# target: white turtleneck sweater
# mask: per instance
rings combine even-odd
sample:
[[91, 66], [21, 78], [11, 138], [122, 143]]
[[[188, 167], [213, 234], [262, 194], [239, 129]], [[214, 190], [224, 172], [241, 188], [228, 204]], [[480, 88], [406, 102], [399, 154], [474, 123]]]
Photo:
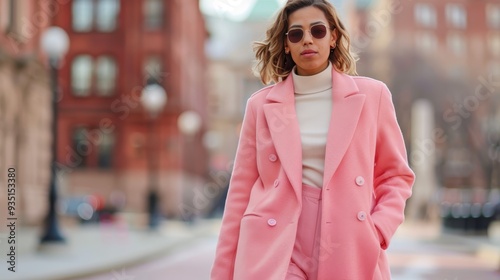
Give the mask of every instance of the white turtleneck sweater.
[[330, 62], [328, 67], [320, 73], [310, 76], [300, 76], [295, 73], [295, 67], [292, 72], [295, 92], [295, 106], [300, 130], [302, 146], [302, 182], [308, 185], [322, 188], [323, 184], [323, 180], [325, 153], [326, 144], [329, 125], [332, 109], [332, 66]]

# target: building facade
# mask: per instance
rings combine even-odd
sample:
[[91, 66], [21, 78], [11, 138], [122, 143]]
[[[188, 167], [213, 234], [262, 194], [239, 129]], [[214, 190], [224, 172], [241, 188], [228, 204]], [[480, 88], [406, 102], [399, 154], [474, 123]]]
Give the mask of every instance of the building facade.
[[[183, 187], [201, 181], [206, 172], [206, 155], [201, 140], [205, 123], [196, 134], [189, 137], [181, 133], [177, 121], [181, 113], [188, 110], [196, 112], [202, 118], [206, 115], [205, 102], [205, 66], [204, 43], [207, 34], [203, 18], [199, 10], [198, 1], [141, 0], [137, 1], [111, 0], [72, 0], [61, 6], [60, 11], [53, 19], [53, 24], [62, 27], [68, 33], [71, 43], [70, 49], [60, 70], [60, 77], [62, 94], [60, 103], [58, 162], [63, 166], [63, 190], [67, 195], [96, 194], [107, 200], [113, 194], [125, 194], [127, 211], [142, 211], [146, 210], [149, 164], [152, 149], [158, 164], [160, 203], [162, 212], [169, 216], [178, 216], [182, 208]], [[140, 102], [142, 89], [149, 83], [156, 83], [165, 89], [167, 96], [166, 106], [153, 122], [149, 130], [151, 119]], [[188, 158], [187, 152], [195, 155]]]
[[[461, 0], [427, 0], [409, 1], [389, 0], [367, 1], [353, 0], [352, 13], [358, 24], [353, 31], [355, 42], [362, 42], [361, 63], [361, 74], [372, 76], [386, 82], [392, 91], [400, 125], [410, 152], [409, 157], [415, 170], [419, 171], [422, 158], [435, 160], [434, 174], [418, 175], [413, 200], [427, 201], [450, 200], [447, 190], [461, 190], [450, 201], [483, 203], [492, 197], [484, 194], [499, 192], [500, 167], [499, 162], [500, 138], [499, 115], [500, 100], [497, 94], [500, 69], [500, 2], [492, 0], [479, 1]], [[420, 121], [411, 116], [417, 100], [427, 101], [432, 107], [434, 123], [428, 137], [424, 139], [412, 134]], [[428, 176], [435, 176], [435, 184], [430, 184], [424, 179]]]
[[[51, 107], [52, 95], [50, 89], [50, 82], [44, 56], [39, 49], [39, 43], [40, 35], [48, 25], [52, 14], [49, 1], [33, 0], [22, 1], [0, 0], [0, 170], [0, 192], [0, 205], [7, 206], [7, 171], [10, 167], [15, 169], [16, 181], [15, 193], [11, 193], [15, 199], [15, 215], [18, 219], [18, 225], [31, 225], [40, 223], [45, 216], [47, 208], [51, 155], [50, 151], [52, 136], [50, 132], [51, 124]], [[0, 218], [6, 220], [7, 210], [0, 212]]]

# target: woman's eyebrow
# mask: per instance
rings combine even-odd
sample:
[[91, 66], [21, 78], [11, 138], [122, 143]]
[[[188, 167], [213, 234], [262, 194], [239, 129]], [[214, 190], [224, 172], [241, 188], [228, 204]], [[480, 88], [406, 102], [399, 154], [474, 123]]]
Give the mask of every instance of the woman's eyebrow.
[[[318, 21], [311, 23], [310, 26], [316, 25], [319, 24], [324, 24], [324, 22], [322, 21]], [[289, 28], [291, 29], [292, 28], [298, 27], [302, 28], [303, 26], [299, 24], [295, 24], [293, 26], [292, 24]]]

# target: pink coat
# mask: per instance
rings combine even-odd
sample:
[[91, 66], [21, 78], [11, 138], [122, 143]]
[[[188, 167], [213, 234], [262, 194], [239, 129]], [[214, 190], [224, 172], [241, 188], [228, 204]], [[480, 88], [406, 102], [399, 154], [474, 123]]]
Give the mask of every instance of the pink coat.
[[[405, 202], [410, 197], [415, 175], [408, 166], [406, 151], [389, 90], [383, 83], [369, 78], [348, 76], [333, 70], [332, 83], [333, 107], [327, 141], [322, 198], [321, 243], [318, 271], [318, 280], [348, 280], [391, 279], [385, 250], [397, 228], [404, 219]], [[285, 280], [294, 244], [301, 207], [302, 167], [301, 141], [299, 127], [295, 111], [293, 79], [291, 75], [283, 81], [256, 92], [248, 100], [215, 257], [210, 280]]]

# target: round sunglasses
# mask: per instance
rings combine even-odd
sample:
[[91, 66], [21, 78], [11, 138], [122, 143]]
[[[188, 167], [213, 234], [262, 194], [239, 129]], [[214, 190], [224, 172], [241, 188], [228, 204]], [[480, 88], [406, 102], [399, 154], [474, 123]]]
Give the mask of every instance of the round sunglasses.
[[[303, 39], [304, 35], [304, 30], [299, 28], [295, 28], [290, 30], [286, 33], [285, 34], [290, 42], [293, 43], [297, 43], [301, 41]], [[324, 25], [315, 25], [311, 27], [309, 31], [312, 36], [313, 37], [317, 39], [321, 39], [325, 37], [327, 33], [327, 27]]]

